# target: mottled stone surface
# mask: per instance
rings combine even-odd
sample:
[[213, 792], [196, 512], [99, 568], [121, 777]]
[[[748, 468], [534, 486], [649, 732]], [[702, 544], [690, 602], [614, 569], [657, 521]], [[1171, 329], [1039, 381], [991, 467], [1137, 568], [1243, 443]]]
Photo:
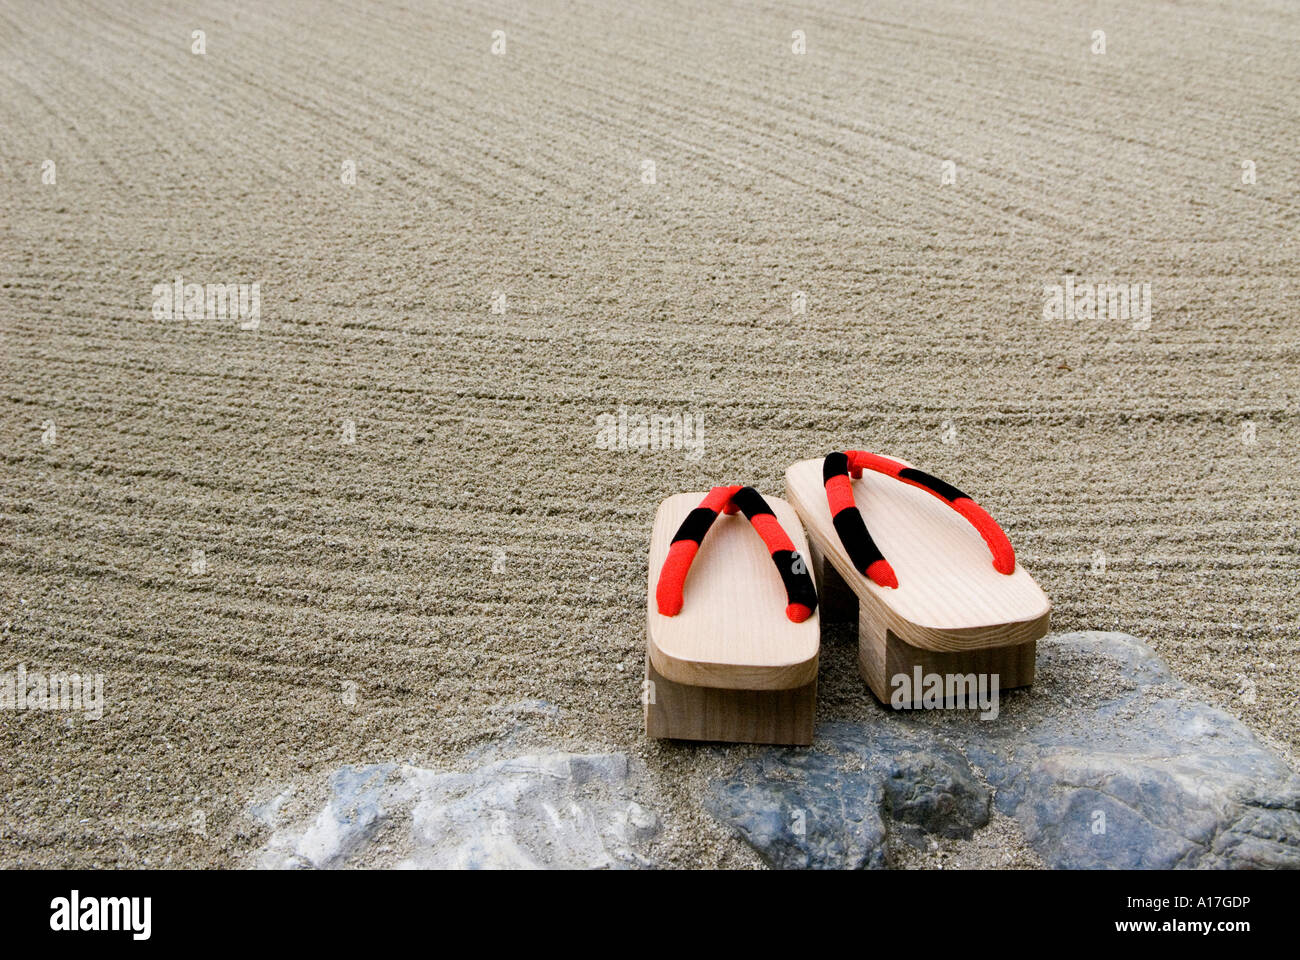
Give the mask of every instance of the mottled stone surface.
[[883, 725], [867, 728], [844, 723], [821, 726], [814, 749], [769, 750], [743, 764], [733, 778], [716, 785], [707, 803], [715, 814], [734, 825], [772, 867], [883, 867], [889, 833], [911, 840], [919, 833], [934, 832], [949, 836], [966, 836], [989, 820], [990, 793], [961, 754], [936, 739], [905, 728], [890, 729]]
[[[551, 753], [494, 761], [464, 773], [443, 773], [406, 765], [344, 766], [329, 777], [329, 800], [308, 821], [277, 826], [258, 857], [261, 866], [330, 868], [352, 866], [385, 866], [447, 868], [613, 868], [651, 865], [641, 851], [659, 830], [657, 816], [632, 798], [629, 764], [626, 755]], [[264, 818], [277, 816], [278, 804], [259, 806], [253, 813]]]
[[964, 711], [882, 712], [865, 724], [823, 724], [812, 750], [768, 750], [740, 765], [733, 776], [715, 786], [709, 809], [737, 829], [768, 863], [780, 867], [879, 867], [887, 865], [891, 843], [919, 843], [927, 834], [962, 838], [987, 823], [989, 803], [1018, 821], [1028, 842], [1047, 865], [1060, 868], [1300, 867], [1300, 779], [1281, 757], [1230, 715], [1197, 699], [1143, 641], [1121, 633], [1075, 633], [1046, 638], [1039, 646], [1039, 681], [1033, 690], [1003, 695], [1001, 715], [987, 723]]
[[1300, 867], [1300, 779], [1281, 757], [1232, 716], [1195, 698], [1146, 644], [1123, 633], [1081, 633], [1056, 637], [1039, 655], [1044, 668], [1098, 656], [1117, 666], [1128, 683], [1093, 702], [1077, 696], [1059, 712], [970, 726], [964, 750], [997, 790], [997, 808], [1018, 818], [1029, 841], [1049, 865], [1068, 868]]

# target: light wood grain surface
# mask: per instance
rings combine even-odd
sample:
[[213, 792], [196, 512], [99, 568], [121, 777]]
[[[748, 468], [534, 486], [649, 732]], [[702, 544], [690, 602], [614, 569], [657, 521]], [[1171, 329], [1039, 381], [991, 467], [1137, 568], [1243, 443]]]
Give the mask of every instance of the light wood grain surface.
[[[785, 617], [787, 599], [783, 583], [761, 538], [742, 514], [719, 516], [703, 541], [685, 582], [683, 610], [675, 617], [660, 616], [655, 603], [656, 586], [671, 540], [685, 516], [702, 501], [705, 492], [674, 495], [663, 502], [657, 512], [650, 545], [647, 626], [651, 662], [663, 677], [678, 683], [734, 689], [764, 690], [787, 689], [805, 686], [816, 678], [820, 632], [818, 612], [797, 625]], [[795, 510], [782, 499], [764, 496], [801, 556], [808, 557], [808, 544]]]
[[702, 741], [805, 745], [813, 741], [816, 705], [816, 679], [802, 687], [774, 690], [727, 689], [675, 683], [662, 677], [647, 660], [646, 677], [645, 729], [649, 737]]
[[875, 541], [896, 572], [900, 586], [895, 589], [879, 587], [853, 568], [834, 528], [822, 481], [822, 458], [799, 461], [786, 471], [786, 493], [807, 528], [808, 534], [860, 600], [864, 614], [915, 647], [943, 651], [968, 650], [1026, 642], [1046, 633], [1051, 603], [1020, 561], [1011, 576], [996, 572], [988, 549], [976, 530], [946, 504], [930, 494], [895, 479], [869, 471], [853, 483], [854, 499]]

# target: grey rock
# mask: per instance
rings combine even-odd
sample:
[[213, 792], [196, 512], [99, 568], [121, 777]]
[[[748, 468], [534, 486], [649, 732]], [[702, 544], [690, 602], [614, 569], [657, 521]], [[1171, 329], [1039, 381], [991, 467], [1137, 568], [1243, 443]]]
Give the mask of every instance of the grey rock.
[[1027, 841], [1047, 865], [1061, 868], [1300, 867], [1300, 780], [1283, 759], [1229, 714], [1198, 700], [1143, 641], [1120, 633], [1074, 633], [1046, 638], [1039, 646], [1038, 682], [1032, 690], [1003, 693], [1000, 715], [986, 722], [963, 710], [897, 713], [883, 708], [869, 723], [823, 725], [811, 750], [764, 750], [715, 787], [709, 809], [739, 832], [772, 865], [782, 867], [879, 867], [887, 864], [892, 844], [924, 842], [927, 836], [966, 837], [988, 822], [988, 796], [993, 793], [997, 809], [1019, 821]]
[[[385, 801], [389, 778], [395, 768], [390, 764], [355, 767], [345, 766], [334, 772], [328, 779], [332, 797], [295, 839], [288, 857], [275, 866], [312, 866], [326, 869], [342, 864], [372, 836], [385, 815]], [[265, 807], [254, 812], [266, 816]]]
[[1108, 661], [1122, 681], [1094, 691], [1071, 689], [1068, 702], [1049, 712], [1032, 701], [1048, 699], [1042, 690], [991, 723], [966, 724], [965, 750], [997, 790], [997, 808], [1018, 818], [1030, 843], [1049, 866], [1067, 868], [1259, 868], [1300, 867], [1300, 777], [1236, 718], [1196, 698], [1145, 643], [1125, 634], [1076, 633], [1055, 637], [1040, 647], [1039, 674], [1062, 673], [1078, 663]]
[[868, 729], [849, 724], [823, 724], [812, 749], [767, 751], [744, 763], [733, 778], [715, 785], [707, 805], [716, 816], [729, 823], [774, 867], [877, 868], [884, 866], [889, 842], [914, 842], [926, 832], [964, 838], [989, 821], [990, 794], [961, 754], [939, 741], [903, 727], [891, 729], [882, 724]]
[[[633, 776], [625, 754], [580, 755], [559, 753], [501, 759], [459, 774], [393, 764], [340, 768], [329, 777], [330, 797], [321, 809], [305, 822], [277, 827], [257, 857], [257, 864], [268, 867], [308, 867], [385, 866], [445, 868], [616, 868], [652, 865], [645, 851], [660, 829], [657, 816], [633, 798]], [[252, 812], [266, 816], [264, 804]]]

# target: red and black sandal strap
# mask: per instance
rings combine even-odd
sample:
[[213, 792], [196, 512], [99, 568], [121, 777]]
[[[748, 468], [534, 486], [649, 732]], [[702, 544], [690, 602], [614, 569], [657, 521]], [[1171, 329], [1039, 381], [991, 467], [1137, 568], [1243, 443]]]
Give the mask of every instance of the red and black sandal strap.
[[872, 538], [855, 503], [851, 485], [849, 460], [844, 452], [834, 452], [826, 456], [823, 467], [823, 479], [833, 524], [854, 567], [880, 586], [896, 588], [898, 584], [895, 573]]
[[968, 495], [955, 487], [926, 473], [889, 458], [863, 451], [847, 451], [829, 454], [824, 463], [824, 479], [833, 520], [840, 538], [856, 567], [881, 586], [897, 587], [897, 578], [870, 536], [853, 500], [850, 477], [857, 479], [865, 468], [884, 474], [924, 490], [942, 500], [972, 524], [990, 549], [994, 567], [998, 572], [1009, 575], [1015, 571], [1015, 553], [1010, 541], [994, 519]]
[[743, 487], [732, 497], [732, 501], [746, 516], [765, 544], [781, 578], [787, 594], [787, 617], [795, 623], [804, 622], [817, 606], [817, 594], [806, 560], [800, 555], [763, 497], [753, 487]]
[[713, 488], [701, 503], [688, 514], [675, 534], [661, 572], [656, 591], [657, 608], [663, 616], [676, 616], [682, 608], [684, 582], [703, 539], [721, 511], [732, 515], [739, 509], [744, 513], [766, 546], [780, 575], [787, 594], [786, 616], [796, 624], [807, 619], [816, 607], [817, 595], [807, 562], [798, 553], [769, 506], [759, 493], [751, 487], [725, 486]]

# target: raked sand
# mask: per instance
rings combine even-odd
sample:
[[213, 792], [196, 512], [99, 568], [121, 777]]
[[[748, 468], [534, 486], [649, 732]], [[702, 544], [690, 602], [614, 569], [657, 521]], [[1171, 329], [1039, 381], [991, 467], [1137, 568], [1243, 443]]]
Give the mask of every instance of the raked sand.
[[[301, 804], [339, 764], [393, 759], [446, 768], [519, 724], [518, 747], [627, 751], [644, 762], [647, 787], [667, 826], [658, 854], [676, 865], [753, 865], [757, 860], [700, 808], [701, 787], [750, 749], [648, 744], [640, 719], [647, 543], [655, 505], [669, 494], [740, 481], [778, 495], [789, 463], [849, 445], [901, 456], [971, 492], [1000, 519], [1055, 606], [1055, 629], [1121, 629], [1150, 640], [1181, 676], [1294, 758], [1300, 745], [1296, 650], [1300, 423], [1298, 9], [1293, 3], [874, 3], [396, 3], [0, 4], [0, 668], [102, 673], [104, 717], [0, 710], [0, 866], [239, 865], [266, 837], [246, 807], [288, 787]], [[260, 323], [154, 318], [155, 287], [192, 282], [258, 284]], [[1151, 319], [1044, 316], [1045, 290], [1069, 278], [1150, 286]], [[874, 716], [845, 634], [824, 645], [820, 719]], [[690, 415], [701, 433], [642, 452], [599, 443], [602, 418]], [[1030, 865], [1011, 823], [1001, 821], [976, 840], [910, 862]]]

